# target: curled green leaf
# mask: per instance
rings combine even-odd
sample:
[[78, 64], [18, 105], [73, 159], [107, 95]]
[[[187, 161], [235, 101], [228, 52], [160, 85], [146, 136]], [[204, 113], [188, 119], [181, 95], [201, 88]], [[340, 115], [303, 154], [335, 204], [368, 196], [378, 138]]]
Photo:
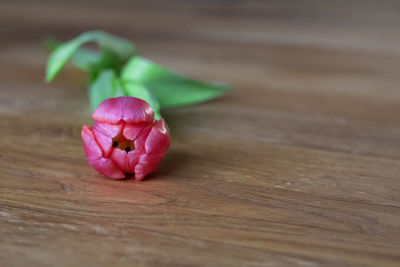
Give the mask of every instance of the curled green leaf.
[[[78, 53], [74, 58], [74, 62], [81, 68], [87, 70], [93, 70], [94, 68], [95, 75], [92, 75], [93, 80], [102, 69], [109, 68], [113, 68], [117, 70], [131, 57], [135, 54], [135, 48], [128, 40], [100, 31], [91, 31], [82, 34], [70, 41], [58, 46], [54, 49], [49, 58], [46, 71], [46, 81], [49, 82], [55, 78], [55, 77], [67, 61], [77, 53]], [[98, 53], [87, 50], [79, 50], [80, 47], [87, 42], [96, 42], [100, 47], [102, 51], [101, 55]], [[54, 42], [49, 44], [55, 46]]]
[[[91, 71], [94, 67], [94, 66], [98, 65], [101, 60], [102, 56], [100, 52], [82, 48], [79, 48], [72, 56], [71, 61], [80, 69], [86, 71]], [[62, 45], [62, 43], [53, 38], [47, 38], [44, 42], [45, 48], [51, 52], [52, 52], [60, 46]]]
[[[52, 52], [49, 58], [46, 71], [46, 82], [52, 81], [58, 73], [70, 58], [78, 68], [89, 72], [89, 93], [91, 106], [93, 110], [105, 99], [121, 96], [132, 96], [145, 100], [154, 110], [156, 119], [161, 118], [160, 108], [188, 105], [205, 101], [219, 96], [227, 92], [230, 86], [223, 84], [216, 84], [197, 81], [183, 76], [136, 55], [135, 47], [128, 40], [100, 31], [90, 31], [82, 34], [72, 40], [62, 44], [53, 39], [46, 40], [45, 45]], [[88, 42], [96, 42], [100, 48], [100, 52], [86, 49], [80, 46]]]
[[187, 105], [206, 101], [224, 94], [229, 89], [228, 85], [215, 84], [202, 82], [187, 78], [181, 75], [169, 70], [139, 56], [135, 56], [128, 62], [122, 70], [121, 76], [121, 80], [125, 82], [130, 81], [140, 83], [149, 89], [159, 101], [161, 108], [168, 107], [173, 107]]

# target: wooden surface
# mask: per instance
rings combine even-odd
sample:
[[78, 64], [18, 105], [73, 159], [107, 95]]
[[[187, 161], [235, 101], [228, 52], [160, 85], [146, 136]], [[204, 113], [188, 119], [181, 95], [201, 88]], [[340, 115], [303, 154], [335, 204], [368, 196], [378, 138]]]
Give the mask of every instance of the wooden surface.
[[[0, 266], [280, 266], [348, 265], [400, 266], [400, 5], [398, 1], [162, 1], [158, 2], [104, 1], [1, 1], [0, 7]], [[81, 125], [92, 123], [85, 86], [85, 75], [69, 65], [53, 84], [44, 84], [44, 68], [47, 56], [41, 45], [42, 38], [51, 35], [65, 41], [88, 29], [103, 29], [126, 37], [135, 42], [144, 57], [199, 79], [228, 81], [235, 88], [230, 94], [205, 104], [163, 112], [173, 134], [170, 150], [158, 171], [144, 182], [107, 180], [87, 165], [80, 137]]]

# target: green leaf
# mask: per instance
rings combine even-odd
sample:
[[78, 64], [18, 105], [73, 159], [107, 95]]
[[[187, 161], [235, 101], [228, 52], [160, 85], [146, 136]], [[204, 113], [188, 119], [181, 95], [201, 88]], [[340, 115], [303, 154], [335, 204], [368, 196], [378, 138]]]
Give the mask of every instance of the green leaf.
[[121, 96], [125, 96], [125, 93], [114, 71], [112, 70], [103, 70], [98, 76], [96, 80], [91, 84], [89, 88], [89, 92], [90, 104], [93, 111], [106, 99]]
[[[125, 62], [125, 61], [120, 60], [117, 54], [112, 50], [106, 47], [105, 46], [102, 50], [101, 57], [99, 55], [99, 59], [91, 65], [89, 61], [84, 62], [89, 64], [88, 69], [90, 73], [90, 82], [93, 82], [96, 78], [99, 72], [100, 72], [105, 69], [113, 69], [118, 75], [120, 71]], [[79, 51], [78, 49], [77, 54]]]
[[160, 109], [160, 105], [156, 97], [142, 84], [136, 82], [126, 81], [121, 81], [123, 87], [127, 96], [132, 96], [138, 98], [139, 98], [145, 101], [153, 108], [155, 115], [155, 119], [158, 119], [157, 120], [161, 118]]
[[145, 87], [149, 88], [159, 101], [161, 107], [173, 107], [192, 104], [202, 102], [219, 96], [227, 92], [229, 86], [201, 82], [187, 78], [181, 75], [155, 64], [150, 61], [138, 56], [136, 56], [129, 61], [122, 70], [121, 76], [121, 80], [126, 81], [131, 81], [143, 84]]
[[[108, 68], [114, 68], [118, 71], [116, 67], [121, 66], [131, 57], [135, 54], [135, 48], [128, 40], [100, 31], [91, 31], [82, 34], [72, 40], [57, 47], [51, 54], [48, 61], [46, 72], [46, 81], [49, 82], [55, 77], [64, 65], [71, 57], [78, 52], [74, 60], [75, 63], [81, 68], [85, 70], [91, 70], [94, 65], [96, 74], [100, 71], [100, 67], [95, 65], [100, 65], [101, 69]], [[81, 46], [88, 42], [97, 42], [102, 51], [101, 57], [98, 53], [86, 50], [78, 50]], [[54, 42], [49, 44], [54, 46]], [[96, 75], [92, 76], [95, 78]]]
[[93, 67], [94, 66], [100, 62], [102, 57], [99, 52], [93, 51], [86, 49], [78, 49], [74, 54], [72, 58], [72, 62], [79, 68], [86, 71], [90, 71]]
[[[95, 65], [100, 63], [101, 61], [102, 56], [101, 56], [100, 52], [82, 48], [79, 48], [73, 55], [71, 59], [74, 64], [79, 68], [86, 71], [90, 71]], [[57, 40], [53, 38], [47, 38], [44, 42], [44, 47], [51, 52], [55, 50], [57, 48], [63, 44]]]

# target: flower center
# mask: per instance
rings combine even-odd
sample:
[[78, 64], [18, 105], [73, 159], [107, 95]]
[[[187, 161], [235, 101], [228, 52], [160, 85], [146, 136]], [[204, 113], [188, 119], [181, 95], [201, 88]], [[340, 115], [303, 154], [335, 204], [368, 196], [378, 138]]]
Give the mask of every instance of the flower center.
[[122, 150], [124, 150], [127, 152], [128, 152], [135, 149], [135, 147], [134, 142], [127, 139], [122, 135], [124, 134], [120, 134], [112, 139], [113, 143], [113, 147], [117, 147]]

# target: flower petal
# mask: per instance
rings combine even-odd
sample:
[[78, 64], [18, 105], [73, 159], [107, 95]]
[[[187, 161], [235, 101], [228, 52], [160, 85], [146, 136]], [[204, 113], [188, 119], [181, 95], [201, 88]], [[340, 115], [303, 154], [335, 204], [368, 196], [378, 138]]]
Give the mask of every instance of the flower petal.
[[161, 162], [164, 155], [155, 155], [143, 154], [140, 158], [138, 163], [135, 167], [135, 179], [140, 181], [141, 180], [147, 175], [155, 171], [158, 167]]
[[155, 171], [161, 162], [169, 146], [170, 142], [170, 137], [165, 121], [162, 119], [155, 122], [145, 142], [145, 153], [140, 156], [138, 163], [135, 168], [135, 179], [142, 180], [146, 175], [151, 173]]
[[103, 157], [109, 157], [109, 155], [112, 149], [113, 142], [112, 138], [108, 136], [102, 132], [98, 130], [94, 127], [93, 130], [94, 135], [96, 140], [100, 147], [103, 153]]
[[98, 159], [102, 157], [102, 151], [95, 139], [92, 131], [92, 127], [91, 127], [84, 125], [82, 128], [81, 134], [83, 142], [84, 149], [88, 160], [93, 160]]
[[101, 158], [88, 163], [92, 166], [92, 167], [100, 173], [109, 178], [116, 179], [121, 179], [125, 178], [125, 174], [121, 171], [111, 159], [105, 158]]
[[111, 158], [116, 165], [122, 170], [126, 173], [134, 173], [134, 169], [139, 159], [140, 153], [140, 151], [135, 149], [131, 151], [127, 152], [118, 148], [114, 148], [111, 154]]
[[102, 151], [100, 147], [96, 141], [94, 135], [92, 131], [92, 127], [83, 126], [81, 134], [82, 136], [83, 144], [84, 148], [87, 158], [89, 164], [100, 173], [110, 178], [117, 179], [124, 178], [125, 174], [116, 166], [116, 164], [109, 159], [103, 158]]
[[145, 121], [148, 122], [154, 122], [154, 111], [147, 102], [138, 98], [132, 97], [117, 97], [107, 99], [102, 102], [95, 111], [92, 116], [93, 119], [99, 122], [105, 122], [113, 124], [120, 122], [122, 120], [129, 123], [136, 123]]
[[123, 130], [123, 134], [125, 137], [126, 138], [130, 140], [135, 140], [139, 137], [138, 136], [142, 134], [146, 127], [151, 127], [151, 124], [144, 122], [140, 123], [134, 123], [136, 124], [129, 123], [125, 124], [125, 126]]
[[142, 130], [139, 134], [134, 141], [135, 148], [140, 151], [140, 155], [141, 154], [145, 153], [145, 143], [148, 136], [153, 126], [151, 125], [149, 125], [143, 129]]
[[107, 123], [95, 122], [94, 127], [94, 129], [100, 131], [105, 134], [105, 135], [110, 137], [113, 138], [119, 135], [121, 132], [124, 125], [123, 121], [117, 124], [111, 124]]
[[164, 155], [168, 148], [170, 143], [170, 136], [165, 122], [162, 118], [154, 123], [154, 125], [149, 135], [146, 140], [145, 147], [146, 153], [149, 154], [153, 154]]

